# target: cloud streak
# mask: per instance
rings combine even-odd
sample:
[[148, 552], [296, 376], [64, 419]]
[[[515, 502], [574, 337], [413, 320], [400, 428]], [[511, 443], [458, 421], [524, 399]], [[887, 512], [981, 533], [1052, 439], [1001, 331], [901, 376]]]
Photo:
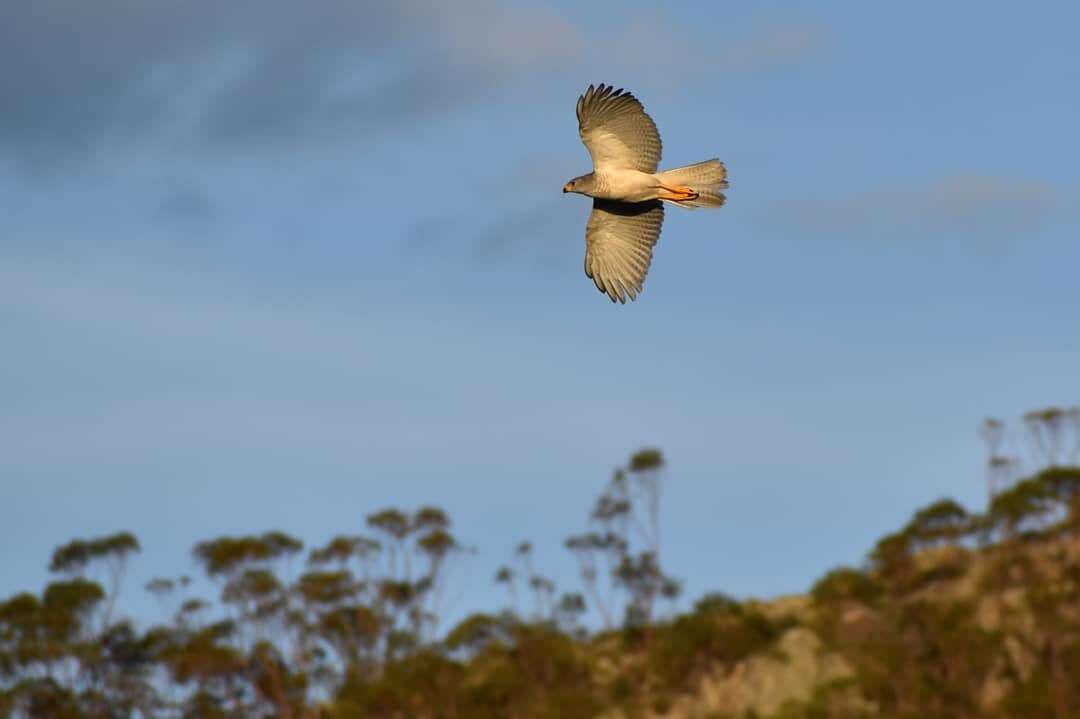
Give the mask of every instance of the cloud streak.
[[566, 52], [579, 42], [574, 30], [549, 11], [520, 7], [504, 11], [488, 0], [466, 0], [462, 7], [433, 9], [418, 0], [319, 1], [302, 5], [282, 0], [238, 0], [226, 4], [202, 0], [165, 0], [149, 3], [103, 0], [90, 5], [72, 0], [42, 0], [32, 3], [5, 3], [0, 9], [0, 93], [5, 99], [5, 111], [0, 117], [0, 152], [14, 157], [24, 167], [37, 167], [101, 153], [106, 146], [156, 139], [229, 147], [280, 142], [301, 143], [346, 132], [360, 134], [402, 121], [438, 114], [480, 94], [505, 75]]
[[[0, 159], [13, 158], [22, 169], [41, 169], [101, 156], [145, 142], [220, 150], [290, 148], [299, 144], [361, 137], [425, 121], [490, 97], [530, 72], [590, 69], [631, 73], [647, 82], [657, 54], [679, 56], [682, 76], [721, 69], [740, 71], [800, 60], [819, 49], [823, 32], [816, 23], [767, 20], [752, 25], [743, 38], [725, 39], [715, 51], [658, 17], [656, 22], [631, 21], [592, 35], [548, 5], [475, 0], [433, 6], [420, 0], [319, 0], [301, 5], [287, 0], [161, 0], [153, 3], [101, 0], [90, 5], [74, 0], [37, 0], [33, 3], [5, 3], [0, 9], [0, 96], [5, 97], [5, 112], [0, 115]], [[640, 53], [643, 43], [654, 52]]]
[[[721, 75], [752, 75], [774, 69], [797, 65], [822, 53], [828, 45], [828, 28], [812, 17], [757, 13], [745, 27], [725, 28], [717, 34], [699, 35], [693, 27], [687, 28], [674, 24], [669, 13], [659, 13], [653, 16], [634, 19], [611, 41], [599, 43], [594, 48], [595, 56], [614, 58], [615, 64], [667, 90], [674, 84], [689, 83]], [[649, 52], [642, 52], [642, 48], [649, 48]], [[679, 72], [671, 72], [674, 65]]]
[[919, 186], [883, 187], [843, 196], [793, 200], [779, 203], [768, 212], [770, 224], [793, 226], [818, 235], [872, 237], [890, 240], [916, 241], [925, 236], [940, 236], [943, 232], [970, 239], [995, 241], [1025, 233], [1037, 232], [1060, 216], [1060, 192], [1048, 183], [994, 177], [975, 174], [956, 174]]

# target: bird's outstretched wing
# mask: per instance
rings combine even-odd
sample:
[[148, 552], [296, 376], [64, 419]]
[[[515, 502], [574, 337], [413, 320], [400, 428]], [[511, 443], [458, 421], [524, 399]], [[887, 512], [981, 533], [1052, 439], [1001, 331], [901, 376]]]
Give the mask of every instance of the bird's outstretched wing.
[[591, 156], [595, 171], [604, 166], [623, 169], [634, 169], [649, 173], [655, 172], [661, 156], [662, 147], [660, 137], [654, 122], [637, 99], [631, 93], [602, 84], [597, 87], [591, 85], [579, 99], [576, 108], [581, 139]]
[[627, 296], [633, 301], [641, 291], [651, 262], [653, 247], [659, 238], [665, 209], [659, 200], [637, 203], [626, 203], [608, 200], [594, 199], [593, 208], [586, 227], [586, 241], [585, 274], [593, 280], [599, 290], [607, 294], [613, 302], [625, 303]]

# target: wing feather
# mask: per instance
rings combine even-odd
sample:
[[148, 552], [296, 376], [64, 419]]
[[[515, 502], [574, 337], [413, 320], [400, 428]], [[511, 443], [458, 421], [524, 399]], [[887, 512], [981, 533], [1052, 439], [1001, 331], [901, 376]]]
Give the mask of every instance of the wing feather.
[[655, 172], [661, 157], [662, 143], [654, 121], [645, 111], [640, 101], [628, 92], [602, 84], [597, 87], [591, 85], [578, 100], [576, 108], [581, 139], [591, 156], [595, 171], [604, 166], [613, 168], [634, 169], [649, 173]]
[[633, 301], [642, 290], [645, 278], [651, 264], [653, 249], [660, 235], [664, 213], [663, 204], [658, 200], [641, 203], [626, 203], [608, 200], [594, 199], [593, 209], [586, 226], [586, 243], [585, 274], [593, 280], [598, 290], [608, 295], [613, 302], [625, 303], [627, 297]]

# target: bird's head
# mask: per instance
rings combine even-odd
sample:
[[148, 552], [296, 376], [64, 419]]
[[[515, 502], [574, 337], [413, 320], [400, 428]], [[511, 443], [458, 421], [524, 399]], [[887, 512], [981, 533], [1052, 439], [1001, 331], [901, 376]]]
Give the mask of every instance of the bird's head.
[[563, 189], [563, 193], [572, 193], [588, 194], [593, 188], [593, 181], [594, 175], [592, 173], [574, 178], [565, 183]]

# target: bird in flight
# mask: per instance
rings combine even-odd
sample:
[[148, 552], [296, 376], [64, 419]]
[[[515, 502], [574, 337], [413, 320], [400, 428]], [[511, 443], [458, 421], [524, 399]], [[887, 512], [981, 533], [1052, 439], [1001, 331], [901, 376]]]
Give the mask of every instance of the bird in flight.
[[628, 296], [633, 301], [641, 291], [651, 262], [653, 249], [659, 237], [664, 214], [664, 201], [688, 209], [704, 207], [719, 208], [725, 203], [726, 167], [717, 158], [657, 173], [661, 152], [661, 140], [655, 124], [638, 99], [628, 92], [601, 84], [588, 88], [578, 99], [576, 109], [581, 139], [592, 159], [594, 171], [566, 182], [562, 191], [583, 194], [593, 198], [593, 208], [586, 226], [585, 274], [614, 302], [625, 303]]

